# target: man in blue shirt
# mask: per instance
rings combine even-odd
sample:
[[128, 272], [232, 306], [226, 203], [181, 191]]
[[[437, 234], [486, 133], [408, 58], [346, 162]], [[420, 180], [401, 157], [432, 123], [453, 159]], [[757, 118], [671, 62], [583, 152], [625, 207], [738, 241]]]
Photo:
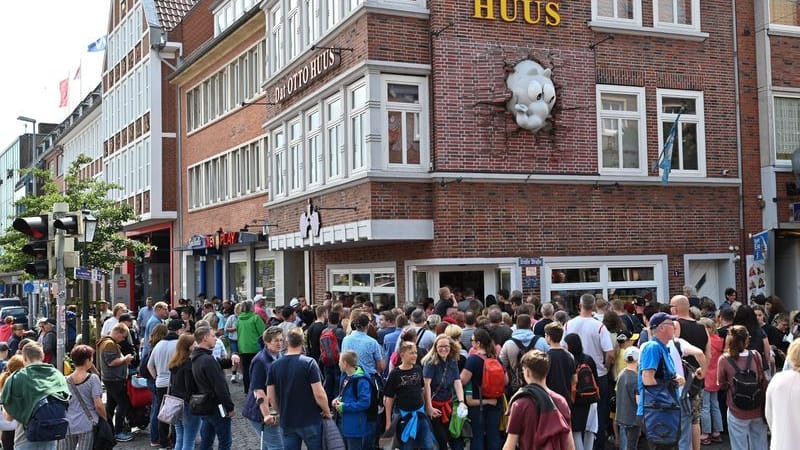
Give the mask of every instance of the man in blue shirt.
[[152, 297], [147, 297], [145, 306], [139, 309], [137, 319], [137, 323], [139, 327], [146, 327], [146, 326], [153, 314], [153, 306], [154, 302]]
[[391, 356], [395, 351], [397, 344], [404, 329], [409, 324], [407, 319], [404, 315], [400, 314], [395, 319], [395, 331], [384, 336], [383, 347], [385, 369], [382, 373], [384, 379], [388, 378], [389, 370], [389, 363]]
[[169, 315], [169, 306], [164, 302], [157, 302], [154, 307], [154, 312], [146, 324], [144, 333], [142, 337], [142, 355], [145, 355], [147, 350], [149, 349], [149, 339], [152, 332], [156, 325], [163, 323]]
[[361, 313], [354, 321], [352, 325], [353, 330], [350, 335], [346, 336], [343, 340], [341, 347], [342, 352], [349, 350], [354, 351], [358, 356], [358, 362], [367, 375], [372, 375], [383, 371], [385, 367], [385, 362], [382, 357], [382, 352], [381, 347], [376, 340], [365, 333], [366, 329], [370, 323], [370, 319], [369, 315]]

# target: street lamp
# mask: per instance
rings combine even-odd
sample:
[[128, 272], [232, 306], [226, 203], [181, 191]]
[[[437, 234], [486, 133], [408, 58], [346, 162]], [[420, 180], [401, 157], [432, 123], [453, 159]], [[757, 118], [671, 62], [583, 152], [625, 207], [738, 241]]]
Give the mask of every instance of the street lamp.
[[[34, 166], [38, 168], [38, 155], [36, 149], [36, 141], [35, 143], [37, 133], [36, 128], [36, 120], [25, 116], [18, 116], [17, 120], [25, 122], [32, 123], [31, 145], [32, 159]], [[38, 195], [38, 191], [37, 182], [35, 175], [33, 177], [33, 187], [32, 191], [34, 196]]]
[[[87, 208], [82, 209], [83, 232], [83, 242], [81, 259], [88, 269], [87, 248], [89, 243], [93, 242], [98, 220]], [[90, 334], [89, 307], [89, 280], [85, 279], [82, 282], [82, 310], [81, 314], [82, 322], [82, 343], [89, 344]]]

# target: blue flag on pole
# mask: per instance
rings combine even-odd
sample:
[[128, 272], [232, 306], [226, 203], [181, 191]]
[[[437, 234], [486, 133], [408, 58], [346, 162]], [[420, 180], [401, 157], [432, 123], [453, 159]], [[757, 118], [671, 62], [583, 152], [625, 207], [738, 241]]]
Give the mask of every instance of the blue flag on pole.
[[96, 52], [105, 50], [107, 45], [107, 36], [102, 36], [95, 41], [89, 44], [87, 48], [87, 52]]
[[672, 164], [673, 148], [675, 138], [677, 134], [678, 125], [681, 113], [678, 114], [665, 141], [663, 150], [662, 151], [662, 157], [659, 166], [662, 170], [662, 184], [667, 185]]

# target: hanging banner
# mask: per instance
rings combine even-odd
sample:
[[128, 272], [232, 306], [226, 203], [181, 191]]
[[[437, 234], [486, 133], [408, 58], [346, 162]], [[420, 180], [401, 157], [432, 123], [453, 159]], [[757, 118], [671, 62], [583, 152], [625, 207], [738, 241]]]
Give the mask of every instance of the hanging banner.
[[752, 236], [753, 248], [753, 255], [747, 258], [748, 267], [747, 268], [747, 285], [748, 299], [751, 300], [760, 294], [765, 296], [769, 295], [767, 268], [767, 264], [771, 255], [770, 253], [772, 249], [769, 248], [769, 231], [765, 231]]

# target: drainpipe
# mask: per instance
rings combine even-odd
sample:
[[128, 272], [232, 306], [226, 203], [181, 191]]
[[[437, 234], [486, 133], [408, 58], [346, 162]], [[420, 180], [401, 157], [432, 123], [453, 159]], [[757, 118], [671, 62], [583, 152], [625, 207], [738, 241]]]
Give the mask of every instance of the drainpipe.
[[741, 257], [739, 261], [740, 268], [741, 284], [745, 289], [737, 289], [737, 291], [746, 293], [746, 282], [747, 278], [746, 267], [746, 253], [747, 245], [744, 222], [744, 210], [745, 204], [743, 184], [744, 186], [744, 174], [742, 168], [742, 147], [741, 112], [739, 78], [738, 34], [736, 9], [737, 5], [736, 0], [732, 0], [732, 23], [733, 45], [734, 69], [735, 93], [736, 129], [737, 169], [740, 182], [738, 187], [739, 201], [739, 215], [740, 249], [739, 253]]
[[[183, 229], [183, 194], [182, 171], [182, 135], [181, 131], [182, 127], [181, 122], [181, 87], [176, 85], [176, 109], [177, 113], [176, 132], [176, 154], [177, 159], [176, 163], [177, 173], [177, 229], [178, 243], [176, 247], [181, 248], [184, 242]], [[180, 250], [178, 256], [178, 269], [179, 271], [178, 278], [180, 285], [180, 297], [186, 294], [183, 290], [184, 284], [184, 259], [183, 250]]]

